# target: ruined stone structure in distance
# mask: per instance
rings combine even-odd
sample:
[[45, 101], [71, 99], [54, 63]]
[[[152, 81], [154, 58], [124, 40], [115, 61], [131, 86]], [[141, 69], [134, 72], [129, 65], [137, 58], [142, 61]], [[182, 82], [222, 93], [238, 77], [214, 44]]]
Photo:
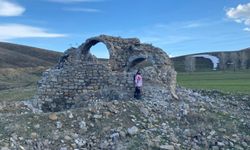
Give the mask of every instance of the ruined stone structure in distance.
[[[71, 48], [65, 51], [57, 65], [43, 73], [42, 79], [38, 82], [38, 89], [36, 97], [38, 107], [44, 111], [58, 111], [80, 106], [82, 101], [97, 100], [95, 99], [106, 100], [125, 100], [133, 98], [134, 86], [133, 77], [137, 70], [140, 69], [144, 80], [144, 85], [150, 85], [152, 84], [161, 86], [171, 93], [173, 97], [176, 97], [175, 91], [176, 85], [176, 73], [173, 67], [170, 59], [166, 53], [162, 50], [149, 44], [141, 43], [139, 39], [135, 38], [123, 38], [104, 35], [99, 36], [87, 39], [84, 43], [77, 48]], [[109, 60], [98, 59], [90, 53], [90, 48], [100, 42], [105, 44], [109, 52], [110, 57]]]

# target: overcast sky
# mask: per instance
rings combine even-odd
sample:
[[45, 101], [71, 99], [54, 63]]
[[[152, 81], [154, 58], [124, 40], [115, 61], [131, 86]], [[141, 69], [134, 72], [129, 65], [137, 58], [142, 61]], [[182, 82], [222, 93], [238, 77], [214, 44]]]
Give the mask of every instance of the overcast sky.
[[[125, 37], [138, 37], [143, 42], [150, 43], [165, 50], [170, 56], [177, 56], [187, 54], [214, 51], [220, 51], [237, 50], [250, 47], [250, 0], [0, 0], [0, 41], [5, 41], [59, 51], [63, 52], [71, 46], [77, 47], [88, 38], [102, 34]], [[100, 57], [106, 57], [107, 53], [106, 49], [99, 52]], [[100, 45], [99, 49], [104, 48]]]

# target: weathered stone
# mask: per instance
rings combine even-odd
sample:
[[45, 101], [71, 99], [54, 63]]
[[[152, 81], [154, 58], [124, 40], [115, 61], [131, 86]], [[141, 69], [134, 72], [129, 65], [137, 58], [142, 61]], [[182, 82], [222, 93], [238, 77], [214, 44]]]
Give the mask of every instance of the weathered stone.
[[212, 136], [216, 133], [213, 129], [209, 134]]
[[76, 138], [78, 139], [75, 139], [75, 143], [80, 147], [84, 146], [86, 143], [86, 141], [80, 138]]
[[79, 126], [81, 129], [86, 128], [86, 122], [84, 121], [80, 121], [79, 124]]
[[107, 149], [109, 144], [106, 140], [100, 144], [100, 148], [103, 149]]
[[127, 132], [128, 130], [129, 135], [133, 135], [137, 134], [137, 133], [139, 130], [136, 126], [132, 126], [134, 127], [128, 128]]
[[31, 138], [34, 139], [35, 139], [39, 136], [38, 135], [36, 132], [32, 132], [31, 134]]
[[146, 108], [142, 107], [140, 107], [140, 111], [144, 114], [145, 117], [148, 117], [149, 113], [149, 112]]
[[72, 119], [74, 117], [72, 113], [70, 111], [69, 113], [69, 118]]
[[52, 113], [49, 115], [49, 119], [54, 121], [58, 119], [57, 115], [55, 114], [57, 113]]
[[167, 145], [162, 145], [161, 144], [160, 149], [165, 150], [174, 150], [174, 146], [172, 145], [165, 144]]
[[[40, 80], [37, 95], [38, 98], [37, 103], [38, 107], [45, 112], [52, 111], [59, 111], [79, 106], [81, 102], [94, 99], [96, 97], [101, 99], [114, 100], [129, 99], [133, 97], [134, 84], [133, 83], [133, 76], [139, 68], [145, 81], [161, 85], [175, 98], [178, 98], [175, 92], [176, 88], [176, 73], [173, 68], [170, 60], [168, 56], [164, 51], [149, 44], [140, 43], [139, 39], [133, 38], [125, 39], [123, 38], [104, 35], [99, 36], [87, 39], [82, 45], [77, 48], [68, 49], [55, 67], [48, 70], [44, 73], [42, 79]], [[110, 59], [108, 60], [98, 59], [90, 54], [90, 48], [99, 42], [101, 42], [106, 45], [110, 55]], [[145, 115], [148, 113], [144, 111]]]
[[59, 121], [56, 122], [56, 126], [59, 130], [59, 128], [62, 128], [62, 123]]
[[67, 141], [69, 141], [73, 139], [69, 136], [67, 135], [63, 138]]
[[239, 145], [235, 145], [235, 149], [240, 150], [244, 150], [244, 148], [243, 148]]
[[37, 125], [33, 125], [35, 126], [33, 127], [37, 129], [41, 127], [40, 126], [39, 124], [35, 124]]
[[93, 117], [96, 119], [98, 119], [102, 118], [102, 115], [94, 115]]
[[212, 150], [219, 150], [219, 147], [217, 146], [212, 146]]
[[222, 147], [226, 145], [222, 142], [217, 142], [218, 146]]
[[117, 142], [120, 136], [119, 133], [114, 133], [109, 137], [111, 138], [113, 142]]
[[185, 129], [183, 133], [184, 135], [189, 137], [189, 136], [193, 135], [192, 134], [190, 129]]
[[126, 133], [123, 131], [119, 131], [119, 135], [123, 138], [127, 137], [126, 136]]
[[245, 148], [246, 147], [249, 145], [245, 142], [242, 142], [242, 144]]

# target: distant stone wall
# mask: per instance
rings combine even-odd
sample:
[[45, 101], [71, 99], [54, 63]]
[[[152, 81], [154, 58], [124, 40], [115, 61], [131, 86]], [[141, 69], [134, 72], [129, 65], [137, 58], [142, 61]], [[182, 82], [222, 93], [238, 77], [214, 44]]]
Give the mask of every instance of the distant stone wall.
[[[119, 37], [114, 37], [103, 35], [88, 39], [82, 45], [77, 48], [73, 48], [69, 49], [65, 52], [57, 66], [48, 70], [44, 73], [42, 78], [39, 82], [37, 96], [36, 94], [37, 104], [43, 111], [58, 111], [74, 107], [78, 107], [82, 101], [98, 99], [104, 99], [108, 100], [117, 99], [115, 100], [132, 98], [134, 89], [133, 77], [138, 68], [141, 70], [144, 79], [144, 83], [158, 83], [164, 86], [176, 97], [175, 93], [176, 81], [176, 73], [172, 67], [170, 59], [165, 52], [158, 48], [156, 48], [149, 44], [144, 44], [140, 43], [139, 39], [134, 38], [128, 39], [123, 39]], [[110, 54], [110, 58], [107, 63], [100, 61], [90, 53], [90, 48], [99, 42], [105, 43]]]
[[[190, 55], [184, 56], [184, 57], [183, 61], [181, 57], [179, 57], [179, 59], [174, 58], [175, 63], [177, 71], [184, 71], [191, 72], [195, 71], [214, 70], [235, 70], [233, 71], [239, 70], [243, 70], [250, 69], [250, 48], [239, 51], [219, 52], [204, 53], [200, 54]], [[216, 66], [212, 60], [212, 57], [216, 57], [217, 61], [216, 60], [217, 63]], [[211, 57], [210, 61], [208, 60], [208, 56]], [[201, 59], [201, 61], [198, 60]]]
[[218, 56], [220, 59], [220, 61], [219, 66], [221, 70], [241, 70], [250, 69], [250, 54], [249, 49], [246, 49], [246, 50], [231, 52], [222, 52], [218, 54]]

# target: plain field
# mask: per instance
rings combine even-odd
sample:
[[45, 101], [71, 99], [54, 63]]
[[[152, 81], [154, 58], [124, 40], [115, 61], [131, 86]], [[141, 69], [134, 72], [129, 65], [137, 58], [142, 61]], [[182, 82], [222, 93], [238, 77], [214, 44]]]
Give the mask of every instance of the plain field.
[[[219, 90], [224, 92], [228, 92], [241, 93], [250, 94], [250, 70], [246, 71], [231, 72], [214, 71], [216, 72], [203, 72], [181, 73], [177, 73], [177, 84], [187, 88], [198, 89], [212, 89]], [[28, 68], [24, 69], [0, 69], [0, 101], [16, 101], [28, 99], [32, 98], [36, 91], [36, 83], [40, 78], [44, 68]]]
[[250, 70], [246, 70], [248, 71], [239, 71], [235, 72], [231, 71], [227, 71], [223, 72], [224, 71], [205, 72], [201, 72], [183, 73], [178, 73], [177, 77], [177, 81], [179, 85], [189, 88], [196, 89], [211, 89], [220, 90], [225, 92], [229, 92], [242, 93], [250, 94]]

